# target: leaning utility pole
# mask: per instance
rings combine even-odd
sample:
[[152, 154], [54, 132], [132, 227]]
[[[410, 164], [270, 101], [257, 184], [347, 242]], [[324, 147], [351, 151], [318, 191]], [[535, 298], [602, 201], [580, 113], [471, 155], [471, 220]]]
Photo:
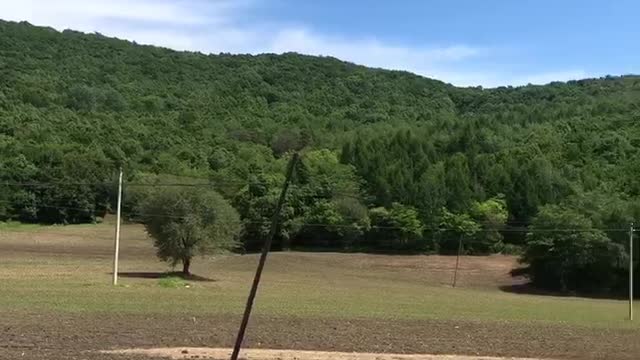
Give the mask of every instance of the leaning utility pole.
[[298, 160], [298, 154], [294, 153], [288, 165], [286, 176], [275, 211], [272, 217], [270, 232], [263, 246], [262, 251], [256, 271], [239, 330], [237, 336], [234, 348], [231, 356], [231, 360], [237, 360], [239, 355], [240, 350], [248, 323], [252, 308], [268, 253], [271, 247], [280, 218], [281, 209], [284, 203], [287, 190], [296, 164]]
[[122, 191], [122, 186], [123, 172], [120, 166], [119, 173], [118, 187], [117, 204], [116, 226], [115, 231], [114, 251], [113, 266], [113, 275], [112, 284], [117, 286], [118, 274], [118, 263], [119, 253], [120, 231], [121, 213]]
[[634, 226], [633, 221], [630, 226], [629, 241], [629, 320], [633, 321], [633, 274], [634, 270], [633, 251], [633, 240]]

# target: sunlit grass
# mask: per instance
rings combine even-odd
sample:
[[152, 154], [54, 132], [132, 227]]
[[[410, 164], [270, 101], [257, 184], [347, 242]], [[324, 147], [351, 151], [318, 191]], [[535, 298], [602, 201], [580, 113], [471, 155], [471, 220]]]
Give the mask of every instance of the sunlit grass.
[[[270, 255], [256, 303], [255, 314], [317, 318], [427, 319], [559, 323], [570, 325], [621, 328], [640, 328], [640, 322], [627, 322], [627, 301], [514, 294], [503, 292], [496, 288], [453, 288], [419, 281], [424, 276], [419, 269], [390, 269], [384, 266], [351, 266], [357, 255], [339, 255], [339, 262], [326, 262], [332, 254], [316, 255], [288, 253]], [[173, 277], [120, 277], [118, 287], [111, 286], [110, 241], [95, 240], [95, 247], [104, 246], [105, 255], [84, 256], [72, 253], [61, 256], [24, 253], [0, 254], [0, 276], [5, 279], [0, 292], [0, 311], [50, 311], [102, 313], [163, 314], [188, 314], [192, 316], [211, 314], [242, 314], [257, 259], [256, 255], [219, 257], [214, 259], [197, 259], [193, 269], [196, 274], [206, 277], [209, 281], [194, 281]], [[148, 256], [141, 256], [138, 249], [149, 243], [147, 239], [129, 240], [124, 244], [120, 272], [156, 272], [161, 275], [170, 269], [155, 258], [150, 250]]]
[[44, 226], [36, 224], [26, 224], [18, 222], [10, 221], [8, 222], [0, 222], [0, 231], [31, 231], [36, 230], [40, 228], [43, 228]]

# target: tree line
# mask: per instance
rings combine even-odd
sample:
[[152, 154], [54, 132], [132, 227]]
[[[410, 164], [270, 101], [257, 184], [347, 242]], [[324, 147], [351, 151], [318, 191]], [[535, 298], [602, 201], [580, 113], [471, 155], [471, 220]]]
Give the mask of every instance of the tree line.
[[624, 285], [628, 254], [626, 227], [640, 215], [638, 171], [640, 167], [640, 78], [635, 76], [611, 77], [511, 88], [460, 88], [405, 72], [371, 69], [330, 58], [298, 55], [206, 55], [146, 46], [102, 36], [0, 21], [0, 220], [48, 223], [89, 223], [113, 210], [115, 170], [123, 166], [129, 179], [125, 207], [132, 221], [151, 222], [142, 209], [154, 188], [170, 193], [167, 183], [204, 182], [221, 197], [212, 202], [229, 204], [229, 220], [237, 216], [236, 249], [257, 250], [266, 234], [289, 154], [300, 150], [302, 155], [277, 234], [275, 248], [453, 254], [462, 238], [466, 254], [521, 253], [535, 284], [560, 290], [619, 291]]

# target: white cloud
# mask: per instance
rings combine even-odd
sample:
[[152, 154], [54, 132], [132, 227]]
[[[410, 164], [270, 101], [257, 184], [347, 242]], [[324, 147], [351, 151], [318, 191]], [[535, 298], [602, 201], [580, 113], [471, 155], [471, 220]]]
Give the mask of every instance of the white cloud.
[[375, 38], [354, 38], [323, 35], [303, 27], [281, 26], [258, 24], [240, 25], [243, 14], [251, 9], [252, 0], [56, 0], [0, 0], [0, 17], [7, 20], [21, 21], [25, 20], [37, 25], [50, 26], [60, 30], [68, 28], [88, 32], [96, 32], [145, 44], [159, 45], [175, 49], [217, 53], [221, 52], [240, 53], [272, 53], [295, 52], [313, 55], [332, 56], [343, 60], [374, 67], [408, 71], [463, 86], [481, 85], [485, 86], [537, 84], [585, 77], [584, 71], [576, 70], [527, 74], [510, 74], [503, 71], [486, 72], [475, 70], [474, 60], [499, 56], [489, 48], [457, 44], [441, 46], [408, 46], [386, 43]]
[[289, 29], [279, 32], [271, 42], [270, 51], [279, 52], [293, 51], [315, 55], [329, 55], [348, 60], [361, 63], [379, 62], [381, 66], [388, 67], [387, 64], [392, 63], [404, 64], [411, 61], [420, 62], [428, 61], [429, 62], [458, 61], [481, 54], [481, 49], [462, 45], [433, 48], [416, 48], [397, 46], [382, 43], [375, 39], [364, 39], [356, 40], [350, 39], [325, 37], [314, 34], [304, 29]]
[[154, 1], [100, 0], [96, 1], [66, 0], [47, 1], [43, 0], [24, 0], [18, 1], [0, 0], [2, 18], [16, 21], [25, 20], [40, 25], [46, 25], [61, 29], [70, 28], [86, 31], [97, 31], [101, 22], [113, 19], [135, 21], [156, 22], [168, 24], [193, 24], [206, 22], [207, 18], [187, 8], [179, 6], [180, 2]]
[[522, 86], [530, 84], [538, 85], [542, 85], [557, 81], [565, 82], [571, 80], [577, 80], [595, 76], [579, 69], [563, 71], [537, 72], [523, 75], [510, 72], [482, 71], [475, 71], [462, 69], [458, 71], [444, 70], [430, 70], [430, 72], [424, 72], [420, 70], [413, 71], [424, 76], [440, 79], [446, 79], [446, 81], [459, 86], [474, 86], [481, 85], [487, 88], [502, 86]]

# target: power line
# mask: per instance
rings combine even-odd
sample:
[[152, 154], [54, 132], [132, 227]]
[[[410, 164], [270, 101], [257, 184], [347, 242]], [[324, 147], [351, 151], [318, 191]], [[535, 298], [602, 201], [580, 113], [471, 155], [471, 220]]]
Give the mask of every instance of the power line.
[[[508, 222], [504, 226], [484, 228], [477, 232], [527, 233], [534, 232], [584, 232], [601, 231], [618, 232], [627, 231], [627, 228], [608, 228], [604, 227], [580, 228], [544, 228], [532, 229], [525, 226], [532, 225], [532, 223], [523, 221]], [[60, 204], [19, 202], [7, 200], [0, 200], [0, 203], [16, 204], [20, 204], [37, 208], [45, 208], [63, 210], [73, 210], [83, 212], [95, 212], [98, 204], [90, 204], [95, 208], [66, 206]], [[188, 215], [183, 216], [167, 214], [155, 214], [131, 211], [124, 213], [125, 216], [132, 217], [160, 217], [178, 219], [188, 219]], [[215, 184], [199, 184], [177, 183], [154, 184], [142, 183], [130, 183], [126, 185], [155, 187], [164, 186], [215, 186]], [[97, 183], [2, 183], [6, 184], [19, 186], [44, 185], [58, 185], [62, 184], [67, 185], [72, 184], [81, 185], [112, 184], [103, 182]], [[294, 225], [307, 226], [341, 227], [345, 228], [354, 226], [354, 224], [303, 223], [298, 223]], [[434, 231], [438, 232], [447, 231], [459, 231], [459, 229], [438, 227], [434, 229], [427, 229], [427, 231]], [[361, 199], [360, 195], [341, 192], [334, 192], [333, 195], [348, 196]], [[388, 229], [401, 229], [401, 227], [395, 226], [372, 226], [369, 228]], [[480, 221], [476, 224], [483, 225], [494, 225], [493, 222], [485, 221]], [[342, 217], [343, 220], [351, 220], [356, 221], [361, 219], [356, 217]], [[102, 204], [100, 207], [108, 208], [108, 204]], [[241, 221], [242, 224], [248, 224], [251, 222]], [[514, 226], [511, 224], [522, 224], [519, 226]], [[261, 222], [253, 222], [253, 224], [258, 224]], [[239, 182], [228, 182], [237, 184]], [[327, 196], [326, 199], [332, 199]]]
[[115, 185], [115, 183], [109, 182], [0, 182], [0, 186], [12, 186], [17, 187], [21, 186], [30, 187], [45, 187], [67, 186], [67, 185], [72, 186], [86, 186], [109, 185]]
[[[114, 186], [118, 183], [105, 181], [103, 182], [0, 182], [0, 186], [15, 187], [36, 187], [45, 188], [61, 186], [94, 186], [105, 185]], [[207, 186], [230, 185], [241, 185], [245, 186], [249, 184], [248, 182], [235, 182], [230, 181], [226, 182], [219, 182], [204, 183], [152, 183], [130, 182], [125, 182], [125, 185], [129, 186], [144, 187], [144, 186], [151, 187], [198, 187]]]
[[[594, 231], [624, 232], [628, 231], [628, 228], [604, 228], [600, 227], [584, 228], [537, 228], [539, 229], [523, 228], [496, 227], [492, 228], [485, 228], [477, 230], [476, 232], [517, 232], [522, 233], [545, 232], [596, 232]], [[341, 224], [296, 222], [294, 219], [282, 222], [293, 226], [349, 228], [356, 226], [358, 224]], [[182, 215], [160, 214], [139, 212], [123, 212], [123, 215], [130, 217], [147, 217], [158, 218], [187, 219], [191, 217], [188, 215]], [[85, 208], [51, 205], [46, 204], [35, 204], [34, 207], [40, 207], [64, 210], [73, 210], [85, 212], [94, 212], [89, 209]], [[228, 222], [225, 224], [249, 224], [253, 225], [268, 224], [268, 221], [251, 221], [241, 220], [237, 222]], [[371, 229], [403, 229], [403, 227], [397, 226], [391, 226], [374, 225], [367, 227]], [[460, 231], [460, 229], [452, 228], [439, 227], [434, 229], [427, 229], [436, 232], [440, 232], [449, 231], [453, 232]], [[358, 218], [348, 218], [344, 220], [358, 220]], [[0, 202], [11, 203], [8, 201], [4, 200], [0, 200]]]
[[248, 181], [239, 181], [227, 180], [223, 181], [215, 180], [210, 180], [204, 184], [204, 182], [200, 183], [180, 183], [176, 182], [172, 183], [156, 183], [134, 182], [126, 182], [123, 184], [130, 186], [174, 186], [178, 187], [183, 186], [187, 187], [190, 186], [198, 187], [199, 186], [206, 186], [229, 185], [240, 185], [245, 186], [251, 183]]
[[[155, 183], [133, 182], [127, 182], [123, 183], [128, 187], [204, 187], [227, 186], [246, 186], [252, 184], [248, 181], [211, 181], [207, 183]], [[104, 182], [0, 182], [0, 186], [15, 187], [29, 187], [46, 188], [62, 186], [102, 186], [106, 185], [111, 186], [116, 186], [117, 182], [102, 181]], [[324, 198], [330, 199], [336, 196], [352, 197], [358, 199], [362, 199], [367, 197], [367, 195], [334, 191], [330, 191], [330, 195]], [[323, 196], [317, 195], [315, 197], [321, 198]]]

